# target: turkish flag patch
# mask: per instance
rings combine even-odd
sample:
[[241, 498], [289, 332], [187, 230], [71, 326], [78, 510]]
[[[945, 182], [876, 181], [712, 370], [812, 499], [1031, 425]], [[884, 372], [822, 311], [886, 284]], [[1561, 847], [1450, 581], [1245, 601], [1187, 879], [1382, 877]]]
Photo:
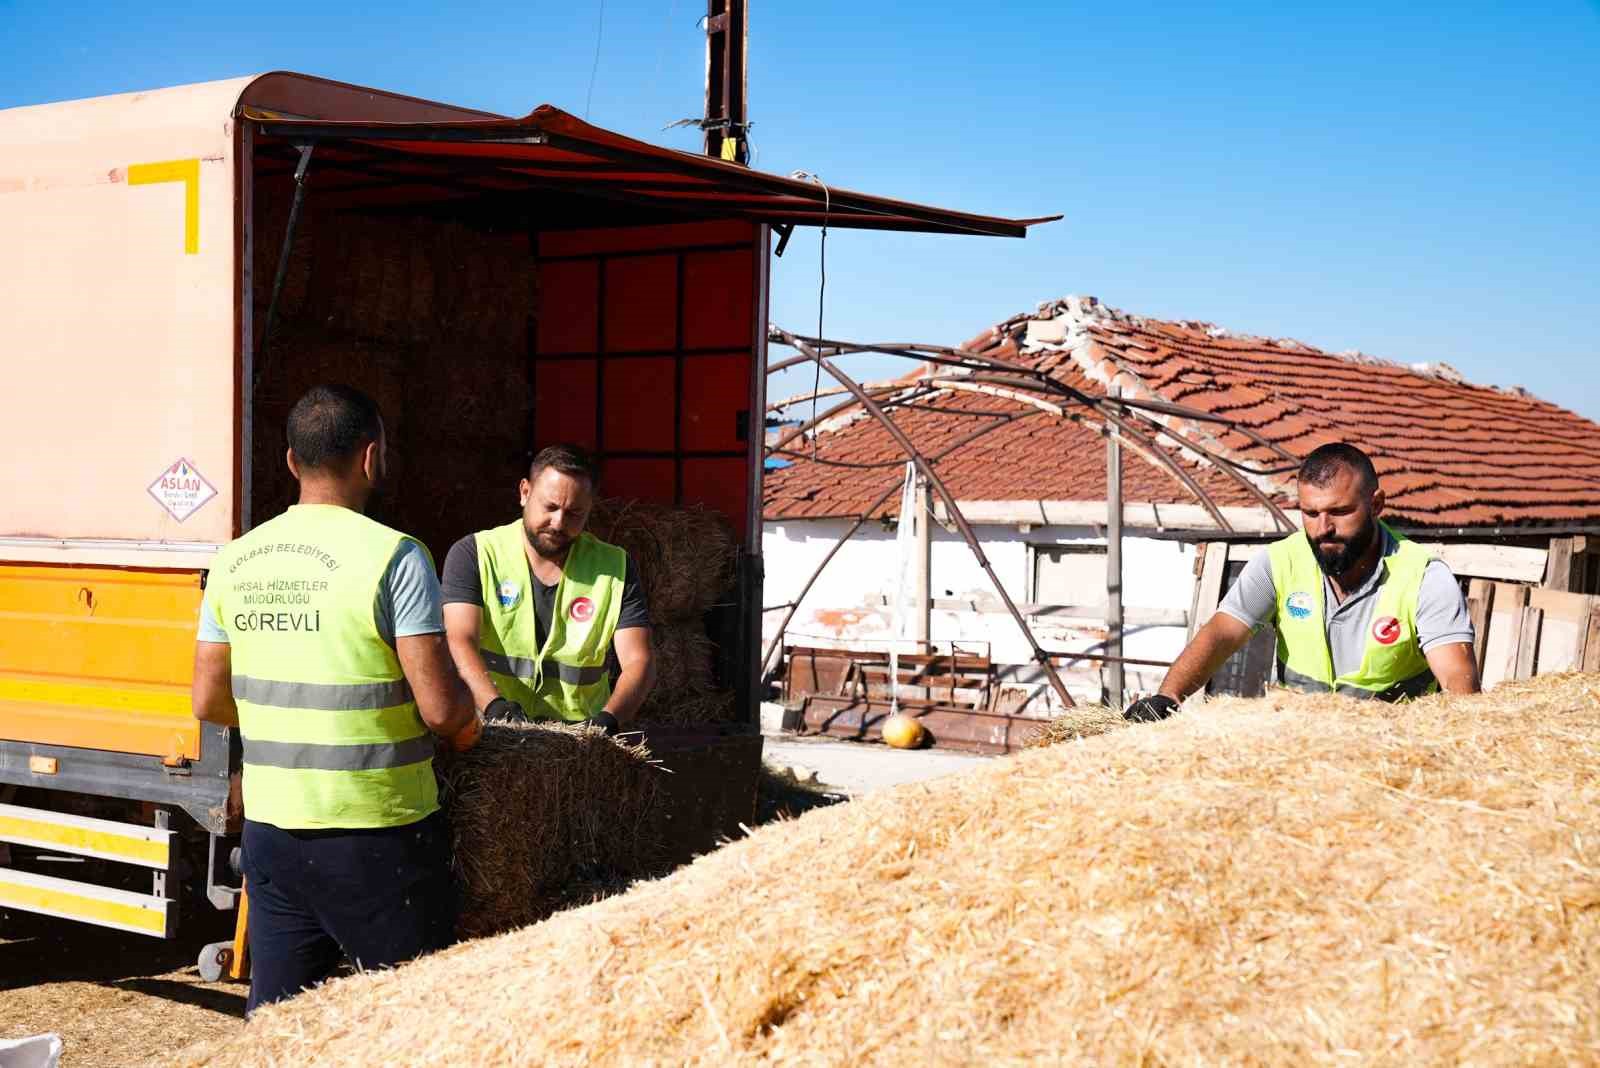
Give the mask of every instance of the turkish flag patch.
[[1391, 645], [1397, 641], [1401, 634], [1401, 626], [1399, 620], [1392, 616], [1382, 616], [1374, 620], [1371, 631], [1373, 639], [1381, 645]]
[[592, 600], [586, 597], [578, 597], [572, 603], [569, 610], [569, 617], [576, 622], [587, 622], [592, 618], [595, 609]]

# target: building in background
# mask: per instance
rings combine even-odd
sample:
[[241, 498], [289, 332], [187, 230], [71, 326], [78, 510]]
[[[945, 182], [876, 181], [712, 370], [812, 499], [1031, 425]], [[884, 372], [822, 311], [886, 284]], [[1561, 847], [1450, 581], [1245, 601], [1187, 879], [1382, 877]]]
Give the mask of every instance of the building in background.
[[[1096, 398], [1112, 389], [1139, 409], [1151, 448], [1123, 438], [1123, 656], [1139, 662], [1127, 665], [1127, 693], [1149, 691], [1251, 555], [1296, 525], [1293, 470], [1298, 459], [1326, 441], [1348, 440], [1372, 454], [1387, 495], [1389, 522], [1436, 548], [1472, 589], [1487, 680], [1582, 664], [1586, 649], [1600, 657], [1600, 616], [1591, 628], [1586, 603], [1551, 601], [1552, 595], [1600, 593], [1600, 426], [1525, 392], [1473, 385], [1447, 365], [1405, 365], [1354, 353], [1328, 353], [1296, 341], [1239, 335], [1204, 322], [1149, 320], [1108, 308], [1092, 298], [1069, 297], [1007, 320], [969, 341], [964, 349], [1025, 365]], [[1053, 413], [997, 388], [928, 387], [928, 367], [894, 384], [924, 394], [895, 410], [894, 421], [930, 457], [987, 423], [993, 428], [935, 463], [992, 564], [1046, 650], [1103, 652], [1106, 642], [1107, 451], [1102, 422], [1090, 408], [1068, 404]], [[766, 641], [825, 555], [903, 469], [904, 453], [882, 427], [857, 409], [820, 425], [815, 435], [782, 451], [787, 466], [765, 472]], [[962, 538], [936, 525], [929, 558], [932, 649], [987, 655], [997, 667], [996, 702], [1042, 714], [1048, 694], [1023, 638]], [[896, 556], [894, 493], [837, 553], [798, 607], [783, 636], [784, 645], [884, 650], [889, 644]], [[1218, 675], [1217, 689], [1258, 691], [1272, 657], [1269, 631]], [[1072, 662], [1067, 682], [1077, 701], [1103, 698], [1099, 661]], [[1495, 582], [1554, 591], [1503, 595], [1494, 603]], [[1541, 614], [1523, 641], [1522, 621], [1530, 610]], [[1488, 624], [1497, 611], [1517, 623]]]

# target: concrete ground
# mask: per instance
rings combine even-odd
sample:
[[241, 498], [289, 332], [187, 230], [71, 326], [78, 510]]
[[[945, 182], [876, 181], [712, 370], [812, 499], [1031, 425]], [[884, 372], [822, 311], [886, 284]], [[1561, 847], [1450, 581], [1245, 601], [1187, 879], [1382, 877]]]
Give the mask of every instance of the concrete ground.
[[909, 782], [924, 780], [962, 772], [999, 758], [938, 749], [916, 750], [898, 750], [880, 743], [854, 742], [822, 737], [801, 736], [785, 733], [766, 733], [764, 740], [763, 758], [768, 764], [801, 768], [796, 777], [806, 778], [805, 772], [816, 772], [817, 784], [852, 796]]

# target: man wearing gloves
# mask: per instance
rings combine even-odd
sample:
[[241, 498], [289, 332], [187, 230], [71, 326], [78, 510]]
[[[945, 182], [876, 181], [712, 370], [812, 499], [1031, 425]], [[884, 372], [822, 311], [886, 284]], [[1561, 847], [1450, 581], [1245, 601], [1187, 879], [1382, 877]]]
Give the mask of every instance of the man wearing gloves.
[[1214, 616], [1198, 632], [1167, 673], [1157, 693], [1132, 703], [1123, 715], [1133, 721], [1166, 719], [1263, 625], [1270, 622], [1277, 631], [1277, 683], [1307, 692], [1335, 692], [1359, 698], [1398, 701], [1442, 689], [1454, 693], [1476, 692], [1479, 686], [1471, 620], [1461, 591], [1447, 565], [1379, 520], [1385, 499], [1369, 456], [1350, 444], [1337, 443], [1320, 446], [1305, 459], [1297, 476], [1303, 529], [1275, 543], [1248, 563]]
[[[575, 447], [557, 444], [539, 452], [519, 486], [521, 515], [510, 523], [461, 538], [447, 554], [443, 577], [444, 616], [450, 649], [458, 669], [486, 718], [587, 722], [611, 732], [634, 719], [654, 679], [648, 609], [636, 566], [625, 551], [584, 532], [594, 498], [596, 471], [590, 459]], [[621, 670], [613, 690], [607, 668], [607, 654], [614, 648]]]

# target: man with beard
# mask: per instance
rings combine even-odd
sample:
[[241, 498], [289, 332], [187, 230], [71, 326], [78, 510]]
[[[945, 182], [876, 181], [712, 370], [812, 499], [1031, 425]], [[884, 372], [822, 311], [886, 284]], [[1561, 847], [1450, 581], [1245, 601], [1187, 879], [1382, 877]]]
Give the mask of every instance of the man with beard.
[[201, 608], [191, 702], [196, 718], [237, 728], [242, 736], [243, 868], [248, 888], [248, 937], [253, 963], [246, 1015], [327, 979], [347, 956], [360, 970], [393, 966], [449, 944], [454, 932], [455, 888], [449, 867], [450, 833], [438, 803], [434, 771], [435, 737], [462, 751], [477, 741], [482, 725], [448, 655], [433, 563], [420, 543], [361, 514], [384, 472], [385, 440], [380, 413], [370, 398], [346, 386], [320, 386], [297, 401], [287, 420], [287, 464], [299, 487], [299, 503], [222, 548], [211, 565]]
[[1130, 720], [1147, 721], [1169, 717], [1187, 695], [1200, 688], [1266, 622], [1277, 630], [1277, 682], [1297, 689], [1395, 701], [1443, 688], [1452, 693], [1477, 692], [1479, 682], [1473, 651], [1473, 629], [1463, 596], [1449, 567], [1379, 521], [1385, 499], [1370, 459], [1353, 445], [1337, 443], [1321, 446], [1306, 458], [1298, 473], [1298, 494], [1304, 529], [1277, 542], [1248, 563], [1218, 609], [1179, 656], [1155, 694], [1132, 703], [1123, 715]]
[[[605, 543], [584, 531], [593, 500], [597, 472], [588, 457], [574, 446], [556, 445], [538, 452], [518, 487], [522, 514], [510, 523], [461, 538], [447, 554], [443, 577], [444, 618], [450, 649], [460, 673], [487, 719], [527, 719], [590, 723], [611, 733], [634, 718], [654, 679], [648, 608], [635, 564], [621, 548]], [[613, 647], [621, 670], [613, 691], [606, 662]]]

